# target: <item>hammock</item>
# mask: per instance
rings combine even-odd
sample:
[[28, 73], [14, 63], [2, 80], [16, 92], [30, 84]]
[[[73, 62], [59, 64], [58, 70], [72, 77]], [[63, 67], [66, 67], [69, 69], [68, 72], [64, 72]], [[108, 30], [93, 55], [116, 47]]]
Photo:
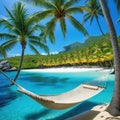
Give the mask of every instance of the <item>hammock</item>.
[[27, 90], [21, 86], [15, 83], [15, 84], [17, 87], [19, 92], [21, 92], [25, 94], [33, 99], [44, 106], [51, 109], [57, 109], [57, 110], [61, 109], [65, 109], [73, 106], [79, 103], [88, 99], [93, 96], [94, 96], [100, 92], [105, 88], [97, 86], [96, 86], [84, 84], [79, 85], [78, 87], [70, 91], [66, 92], [62, 94], [52, 95], [39, 95]]
[[[44, 106], [51, 109], [57, 109], [57, 110], [61, 109], [65, 109], [73, 106], [94, 96], [99, 93], [105, 88], [103, 87], [94, 85], [86, 84], [82, 84], [77, 87], [74, 89], [67, 92], [61, 94], [51, 95], [42, 95], [36, 94], [24, 88], [15, 82], [11, 80], [13, 84], [14, 83], [17, 87], [19, 92], [21, 92], [25, 94], [33, 99]], [[10, 81], [10, 78], [4, 73], [3, 73], [5, 77], [7, 77]]]

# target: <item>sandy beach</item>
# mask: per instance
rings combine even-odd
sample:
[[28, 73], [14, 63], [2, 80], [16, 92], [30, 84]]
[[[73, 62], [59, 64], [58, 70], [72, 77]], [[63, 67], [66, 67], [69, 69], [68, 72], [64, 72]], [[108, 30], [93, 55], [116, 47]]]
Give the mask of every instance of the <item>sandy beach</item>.
[[108, 104], [103, 104], [105, 105], [99, 105], [94, 107], [90, 110], [84, 113], [76, 115], [76, 116], [66, 119], [67, 120], [120, 120], [120, 116], [116, 116], [116, 117], [109, 114], [106, 110], [106, 109], [108, 106]]
[[34, 72], [78, 72], [91, 71], [103, 70], [107, 70], [111, 71], [109, 69], [99, 68], [87, 68], [73, 67], [62, 67], [58, 68], [51, 68], [37, 69], [31, 69], [23, 70], [21, 71]]

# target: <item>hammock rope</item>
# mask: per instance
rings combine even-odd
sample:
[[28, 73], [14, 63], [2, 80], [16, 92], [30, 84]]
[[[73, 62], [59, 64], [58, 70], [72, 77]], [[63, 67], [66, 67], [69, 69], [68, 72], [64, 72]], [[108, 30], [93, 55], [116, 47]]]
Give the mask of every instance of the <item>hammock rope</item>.
[[12, 83], [17, 86], [19, 92], [21, 92], [25, 94], [39, 103], [48, 108], [52, 109], [56, 109], [60, 110], [61, 109], [65, 109], [73, 106], [90, 98], [101, 92], [103, 89], [104, 91], [104, 86], [94, 85], [90, 83], [91, 84], [81, 84], [77, 87], [67, 92], [61, 94], [53, 95], [42, 95], [36, 94], [24, 88], [9, 78], [7, 74], [3, 73], [2, 73], [5, 77], [11, 81], [11, 83]]

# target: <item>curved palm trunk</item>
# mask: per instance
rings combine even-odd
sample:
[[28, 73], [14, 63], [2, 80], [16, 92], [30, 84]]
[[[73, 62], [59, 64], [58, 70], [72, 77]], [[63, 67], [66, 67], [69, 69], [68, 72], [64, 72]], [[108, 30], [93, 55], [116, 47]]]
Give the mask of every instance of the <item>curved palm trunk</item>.
[[19, 75], [21, 70], [24, 57], [24, 52], [25, 48], [26, 47], [22, 46], [22, 52], [20, 62], [18, 70], [16, 75], [13, 80], [12, 84], [14, 84], [14, 83], [17, 79]]
[[109, 106], [108, 107], [107, 111], [111, 114], [117, 116], [115, 115], [120, 115], [120, 55], [118, 43], [117, 38], [116, 32], [111, 18], [107, 5], [105, 1], [106, 0], [99, 0], [102, 8], [103, 12], [104, 15], [109, 28], [111, 39], [112, 47], [113, 49], [114, 59], [115, 75], [115, 80], [114, 91], [112, 99]]
[[101, 28], [100, 24], [97, 17], [95, 17], [99, 28], [101, 33], [103, 34], [101, 35], [105, 35]]

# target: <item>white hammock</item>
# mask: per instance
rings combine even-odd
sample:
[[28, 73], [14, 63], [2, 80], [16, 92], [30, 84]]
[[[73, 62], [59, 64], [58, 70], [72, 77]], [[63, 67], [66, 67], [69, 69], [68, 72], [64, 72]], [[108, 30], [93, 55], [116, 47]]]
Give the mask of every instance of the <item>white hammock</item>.
[[76, 105], [76, 104], [86, 100], [89, 99], [89, 98], [94, 96], [100, 92], [105, 88], [97, 86], [96, 86], [84, 84], [82, 84], [76, 88], [72, 90], [61, 94], [53, 95], [39, 95], [29, 91], [19, 85], [15, 83], [15, 84], [18, 88], [18, 91], [23, 93], [35, 100], [39, 103], [48, 108], [55, 109], [64, 109], [74, 106], [72, 105]]

